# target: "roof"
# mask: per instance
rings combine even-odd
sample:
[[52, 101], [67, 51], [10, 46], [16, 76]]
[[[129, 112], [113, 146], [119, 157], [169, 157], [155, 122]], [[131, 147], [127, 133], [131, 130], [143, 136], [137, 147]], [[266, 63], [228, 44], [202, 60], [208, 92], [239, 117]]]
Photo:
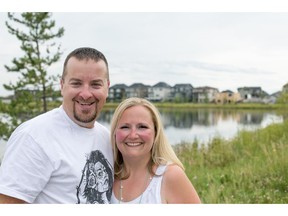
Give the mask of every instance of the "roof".
[[159, 82], [152, 87], [155, 87], [167, 88], [171, 88], [171, 86], [164, 82]]
[[128, 88], [128, 86], [124, 84], [116, 84], [112, 86], [109, 88], [115, 89], [115, 88], [119, 89]]

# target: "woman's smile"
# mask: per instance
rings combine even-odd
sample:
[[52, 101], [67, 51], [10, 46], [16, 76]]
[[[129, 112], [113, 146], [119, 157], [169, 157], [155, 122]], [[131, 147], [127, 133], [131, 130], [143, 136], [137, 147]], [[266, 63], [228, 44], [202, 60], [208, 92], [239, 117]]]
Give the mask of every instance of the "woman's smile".
[[142, 145], [142, 142], [125, 142], [125, 144], [131, 147], [134, 147]]

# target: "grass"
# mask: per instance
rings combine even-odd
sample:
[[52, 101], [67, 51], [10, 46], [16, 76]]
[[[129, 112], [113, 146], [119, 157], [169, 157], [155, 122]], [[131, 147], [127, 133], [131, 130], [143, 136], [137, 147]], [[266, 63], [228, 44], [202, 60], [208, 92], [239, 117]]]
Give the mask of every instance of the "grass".
[[264, 129], [260, 129], [253, 132], [241, 131], [234, 139], [227, 141], [220, 138], [216, 138], [211, 141], [208, 146], [201, 146], [196, 140], [193, 144], [185, 143], [175, 146], [175, 151], [186, 168], [186, 173], [196, 189], [203, 203], [227, 203], [234, 204], [273, 203], [281, 204], [288, 203], [288, 120], [283, 123], [271, 125]]

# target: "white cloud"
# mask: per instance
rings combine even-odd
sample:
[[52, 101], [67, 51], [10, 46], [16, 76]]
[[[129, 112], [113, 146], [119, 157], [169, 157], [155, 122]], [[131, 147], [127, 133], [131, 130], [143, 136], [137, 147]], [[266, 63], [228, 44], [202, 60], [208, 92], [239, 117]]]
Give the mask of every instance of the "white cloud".
[[[56, 26], [65, 28], [65, 35], [60, 39], [64, 52], [60, 62], [49, 69], [52, 74], [62, 74], [62, 64], [66, 55], [75, 48], [82, 46], [92, 46], [103, 52], [107, 57], [110, 67], [112, 84], [121, 83], [132, 84], [136, 82], [153, 85], [160, 81], [164, 81], [171, 85], [190, 82], [194, 86], [201, 86], [206, 85], [218, 88], [222, 90], [230, 89], [235, 91], [239, 86], [259, 86], [269, 93], [273, 93], [281, 89], [284, 84], [288, 82], [287, 72], [288, 68], [287, 62], [288, 50], [288, 13], [54, 13], [52, 18], [56, 20]], [[11, 78], [3, 68], [4, 64], [11, 64], [12, 57], [21, 57], [18, 39], [8, 34], [7, 29], [1, 27], [0, 32], [1, 47], [0, 54], [1, 79], [0, 84], [0, 95], [4, 95], [2, 85]], [[4, 24], [7, 17], [3, 12], [0, 16], [0, 23]]]

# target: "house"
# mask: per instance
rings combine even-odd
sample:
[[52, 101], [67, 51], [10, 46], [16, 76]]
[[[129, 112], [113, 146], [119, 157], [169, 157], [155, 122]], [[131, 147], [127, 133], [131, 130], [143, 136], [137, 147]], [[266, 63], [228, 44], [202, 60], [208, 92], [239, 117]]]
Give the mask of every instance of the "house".
[[171, 86], [164, 82], [159, 82], [153, 86], [149, 87], [148, 90], [148, 95], [147, 99], [151, 101], [167, 101], [171, 100], [171, 94], [172, 90]]
[[110, 87], [109, 89], [109, 93], [108, 100], [111, 101], [116, 101], [114, 102], [119, 101], [117, 102], [121, 101], [127, 97], [126, 92], [126, 91], [128, 88], [128, 86], [124, 84], [115, 84], [115, 85]]
[[277, 100], [280, 96], [281, 95], [281, 91], [278, 91], [270, 95], [266, 96], [262, 99], [263, 103], [268, 104], [275, 104]]
[[229, 90], [226, 90], [216, 94], [215, 97], [215, 103], [220, 104], [233, 104], [241, 102], [242, 100], [240, 93], [235, 93]]
[[148, 96], [148, 90], [150, 86], [142, 84], [143, 83], [137, 83], [133, 84], [126, 89], [126, 94], [127, 98], [134, 97], [147, 98]]
[[257, 103], [262, 102], [262, 98], [264, 98], [264, 96], [268, 94], [263, 91], [262, 91], [261, 87], [241, 87], [237, 89], [240, 94], [241, 98], [243, 98], [243, 102], [250, 102]]
[[42, 88], [36, 85], [28, 84], [30, 85], [25, 85], [25, 86], [16, 90], [14, 90], [14, 92], [13, 99], [17, 99], [16, 100], [21, 97], [24, 98], [30, 98], [30, 100], [43, 100], [45, 97], [46, 102], [57, 101], [63, 101], [63, 99], [61, 95], [61, 90], [56, 90], [51, 87], [53, 86], [46, 86], [45, 91], [45, 93]]
[[282, 88], [282, 93], [287, 94], [288, 94], [288, 83], [286, 83]]
[[7, 104], [11, 103], [11, 102], [14, 97], [13, 95], [9, 95], [11, 96], [1, 97], [0, 96], [0, 101], [4, 103], [8, 103]]
[[216, 94], [219, 93], [219, 90], [215, 88], [207, 86], [203, 86], [205, 87], [201, 87], [193, 88], [192, 94], [193, 102], [198, 103], [204, 103], [213, 102], [215, 99]]
[[192, 97], [193, 87], [191, 84], [175, 84], [172, 90], [172, 96], [174, 101], [181, 102], [190, 102], [192, 101]]

